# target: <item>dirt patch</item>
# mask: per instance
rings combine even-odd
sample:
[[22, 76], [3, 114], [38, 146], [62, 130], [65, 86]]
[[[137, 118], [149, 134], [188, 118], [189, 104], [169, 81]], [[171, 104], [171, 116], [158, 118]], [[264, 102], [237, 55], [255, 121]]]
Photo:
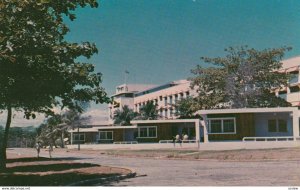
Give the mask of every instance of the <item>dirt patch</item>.
[[55, 159], [41, 158], [25, 157], [21, 157], [14, 155], [9, 155], [7, 166], [7, 171], [0, 173], [0, 186], [64, 186], [76, 182], [93, 179], [106, 178], [117, 176], [124, 175], [131, 173], [131, 171], [127, 169], [99, 165], [95, 164], [85, 163], [79, 163], [65, 159]]
[[[174, 149], [148, 150], [109, 150], [105, 151], [97, 152], [97, 154], [104, 154], [112, 156], [135, 157], [153, 158], [160, 159], [173, 159], [196, 160], [204, 160], [237, 161], [256, 161], [279, 160], [300, 160], [300, 148], [298, 147], [296, 148], [288, 148], [266, 149], [251, 150], [247, 149], [236, 150], [216, 151], [201, 151], [194, 149], [178, 150]], [[96, 153], [94, 151], [90, 150], [85, 150], [90, 154]]]

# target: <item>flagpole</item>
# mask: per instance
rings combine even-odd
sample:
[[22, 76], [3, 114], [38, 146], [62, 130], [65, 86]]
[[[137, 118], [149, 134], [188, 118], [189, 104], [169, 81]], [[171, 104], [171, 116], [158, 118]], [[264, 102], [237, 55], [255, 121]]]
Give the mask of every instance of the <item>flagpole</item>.
[[127, 83], [127, 76], [129, 73], [129, 71], [125, 70], [124, 75], [125, 86]]

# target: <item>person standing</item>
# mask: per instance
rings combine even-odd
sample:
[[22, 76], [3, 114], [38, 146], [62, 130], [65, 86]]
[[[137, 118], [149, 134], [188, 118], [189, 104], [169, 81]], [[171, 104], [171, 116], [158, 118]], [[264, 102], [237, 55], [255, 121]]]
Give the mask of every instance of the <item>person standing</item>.
[[50, 143], [49, 148], [49, 157], [52, 158], [52, 155], [53, 147], [52, 143]]

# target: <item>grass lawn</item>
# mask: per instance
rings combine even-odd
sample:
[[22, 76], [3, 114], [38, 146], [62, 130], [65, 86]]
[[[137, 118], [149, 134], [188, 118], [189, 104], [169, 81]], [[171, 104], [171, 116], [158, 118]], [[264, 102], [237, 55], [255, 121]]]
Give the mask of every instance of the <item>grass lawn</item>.
[[[8, 159], [7, 167], [7, 171], [0, 173], [0, 186], [65, 186], [72, 183], [90, 179], [104, 178], [123, 174], [127, 174], [131, 172], [130, 170], [119, 168], [104, 166], [97, 165], [88, 163], [77, 163], [71, 160], [73, 158], [59, 159], [37, 158], [27, 157], [29, 158], [14, 158]], [[93, 185], [91, 184], [84, 184], [87, 185]]]

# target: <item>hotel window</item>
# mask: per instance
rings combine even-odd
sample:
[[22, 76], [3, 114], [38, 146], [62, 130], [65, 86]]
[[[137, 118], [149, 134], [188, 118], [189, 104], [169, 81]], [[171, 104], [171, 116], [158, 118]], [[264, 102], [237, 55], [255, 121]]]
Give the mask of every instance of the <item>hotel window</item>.
[[178, 94], [175, 94], [175, 104], [178, 100]]
[[166, 109], [165, 108], [164, 115], [165, 113], [164, 117], [167, 118], [168, 116], [168, 110]]
[[99, 131], [99, 140], [113, 140], [113, 131]]
[[173, 97], [171, 96], [169, 96], [169, 104], [173, 104]]
[[278, 132], [288, 132], [287, 127], [287, 121], [285, 120], [279, 119], [278, 122]]
[[268, 132], [288, 132], [287, 125], [287, 121], [282, 119], [270, 119], [272, 120], [268, 120]]
[[162, 96], [159, 96], [159, 100], [162, 101]]
[[157, 138], [157, 127], [155, 126], [144, 126], [146, 127], [142, 126], [144, 127], [139, 127], [138, 130], [138, 137], [141, 138]]
[[235, 134], [236, 132], [236, 122], [235, 118], [209, 118], [208, 121], [208, 130], [210, 134], [223, 134], [221, 133], [228, 134]]
[[298, 83], [299, 71], [297, 70], [298, 71], [293, 71], [289, 73], [291, 77], [290, 76], [289, 83], [291, 83], [289, 84]]
[[235, 123], [234, 125], [234, 120], [230, 119], [228, 120], [223, 120], [223, 129], [225, 133], [228, 132], [234, 132], [235, 131], [234, 127]]
[[147, 137], [147, 128], [139, 128], [139, 136], [137, 137]]
[[167, 97], [165, 97], [164, 100], [164, 105], [167, 106]]
[[180, 99], [183, 99], [184, 98], [184, 94], [182, 93], [180, 93]]
[[170, 112], [170, 117], [174, 116], [173, 115], [173, 109], [171, 107]]
[[300, 90], [298, 86], [292, 86], [294, 87], [289, 87], [290, 89], [290, 93], [299, 92]]
[[80, 134], [76, 133], [73, 133], [73, 137], [74, 141], [85, 141], [85, 134], [83, 133], [78, 133]]
[[186, 97], [187, 97], [191, 94], [190, 93], [188, 90], [186, 93]]
[[210, 123], [210, 133], [222, 133], [222, 120], [211, 120]]
[[276, 127], [277, 129], [276, 124], [276, 120], [274, 119], [270, 120], [268, 120], [268, 132], [276, 132], [277, 131]]

